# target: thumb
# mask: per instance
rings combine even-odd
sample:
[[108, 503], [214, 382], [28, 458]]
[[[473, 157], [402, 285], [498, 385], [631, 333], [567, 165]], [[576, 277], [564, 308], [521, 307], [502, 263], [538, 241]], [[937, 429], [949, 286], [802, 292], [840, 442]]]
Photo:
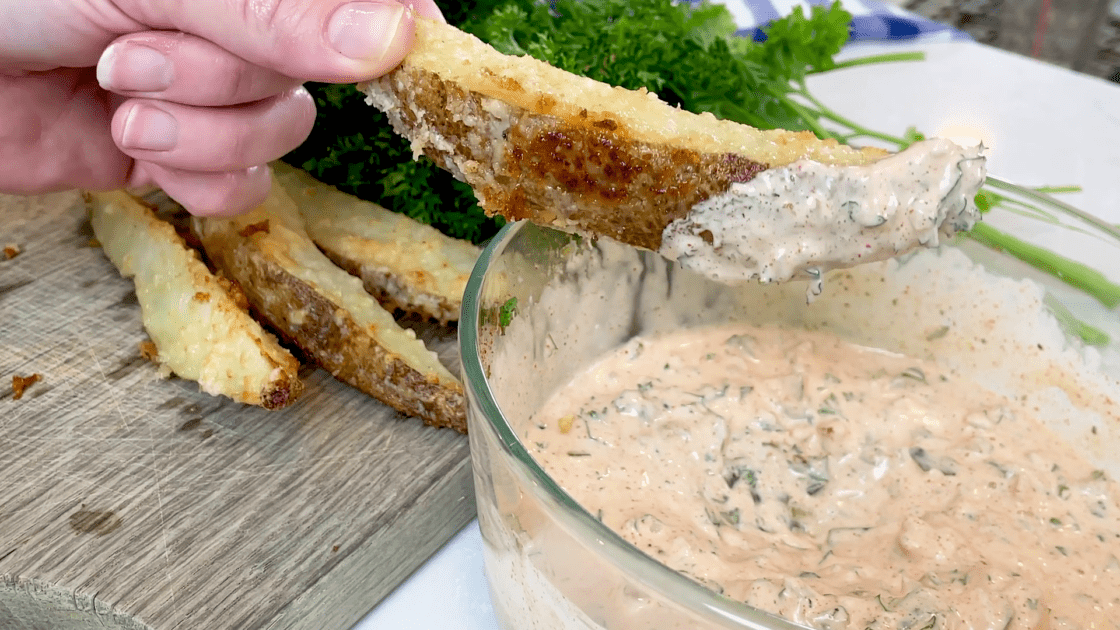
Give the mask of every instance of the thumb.
[[[126, 9], [138, 20], [153, 27], [181, 31], [205, 38], [247, 61], [298, 79], [331, 82], [354, 82], [380, 76], [396, 66], [412, 47], [416, 12], [411, 6], [392, 0], [194, 0], [187, 2], [172, 0], [116, 0], [115, 5], [135, 5]], [[428, 0], [420, 11], [438, 19], [438, 9]]]

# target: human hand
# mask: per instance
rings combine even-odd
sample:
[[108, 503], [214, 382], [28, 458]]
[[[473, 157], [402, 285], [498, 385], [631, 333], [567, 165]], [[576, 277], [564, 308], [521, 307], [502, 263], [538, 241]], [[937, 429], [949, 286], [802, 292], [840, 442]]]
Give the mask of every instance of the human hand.
[[[314, 101], [301, 86], [303, 81], [354, 82], [380, 76], [397, 65], [413, 44], [413, 10], [393, 0], [38, 0], [31, 2], [0, 0], [0, 191], [27, 194], [78, 187], [96, 190], [155, 184], [196, 214], [235, 214], [262, 202], [271, 182], [266, 164], [296, 147], [310, 132], [314, 119]], [[407, 1], [422, 16], [443, 20], [433, 0]]]

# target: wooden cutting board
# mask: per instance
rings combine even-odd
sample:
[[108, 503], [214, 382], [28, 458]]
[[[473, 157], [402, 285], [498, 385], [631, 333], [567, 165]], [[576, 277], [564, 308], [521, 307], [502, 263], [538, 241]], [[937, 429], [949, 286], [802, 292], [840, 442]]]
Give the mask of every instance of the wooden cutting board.
[[[0, 247], [15, 244], [24, 251], [9, 261], [0, 253], [0, 628], [67, 630], [79, 628], [348, 629], [475, 515], [466, 437], [449, 430], [429, 428], [336, 381], [323, 371], [304, 368], [305, 395], [286, 410], [270, 412], [202, 394], [194, 383], [159, 377], [156, 367], [140, 355], [139, 344], [146, 339], [131, 281], [123, 279], [95, 245], [84, 206], [76, 192], [31, 198], [0, 196]], [[420, 331], [457, 374], [457, 352], [452, 329], [420, 325]], [[42, 375], [19, 400], [13, 400], [12, 376]]]

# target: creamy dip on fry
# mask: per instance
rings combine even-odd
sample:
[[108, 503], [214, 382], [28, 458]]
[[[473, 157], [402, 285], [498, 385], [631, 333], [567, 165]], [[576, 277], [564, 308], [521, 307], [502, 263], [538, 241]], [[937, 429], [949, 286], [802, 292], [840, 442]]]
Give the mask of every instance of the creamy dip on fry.
[[979, 388], [932, 363], [849, 343], [824, 332], [742, 326], [683, 330], [661, 338], [635, 338], [557, 391], [521, 437], [533, 456], [587, 510], [647, 554], [725, 596], [812, 627], [825, 629], [1058, 628], [1120, 629], [1120, 487], [1106, 472], [1089, 464], [1037, 419], [1035, 408]]
[[973, 200], [986, 175], [982, 146], [963, 147], [943, 138], [921, 141], [901, 152], [863, 166], [830, 166], [810, 160], [800, 160], [783, 167], [766, 169], [747, 182], [732, 184], [730, 190], [695, 205], [687, 215], [667, 225], [659, 252], [694, 271], [716, 280], [736, 282], [757, 278], [765, 282], [786, 280], [805, 275], [818, 281], [810, 285], [810, 297], [821, 292], [820, 278], [826, 271], [896, 256], [919, 246], [934, 247], [957, 231], [969, 229], [980, 216]]

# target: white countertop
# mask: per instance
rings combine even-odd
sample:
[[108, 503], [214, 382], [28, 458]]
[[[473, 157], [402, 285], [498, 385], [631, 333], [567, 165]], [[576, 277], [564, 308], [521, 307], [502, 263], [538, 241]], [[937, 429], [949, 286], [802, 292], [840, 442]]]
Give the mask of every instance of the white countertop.
[[[874, 129], [899, 134], [912, 125], [930, 135], [980, 135], [989, 147], [989, 173], [1025, 186], [1077, 184], [1085, 188], [1083, 193], [1063, 195], [1062, 199], [1111, 222], [1120, 224], [1120, 86], [974, 43], [924, 44], [927, 61], [855, 68], [815, 77], [809, 85], [815, 95], [835, 110]], [[476, 522], [471, 523], [352, 630], [499, 630], [489, 600], [482, 567], [482, 543]], [[862, 45], [848, 54], [860, 54], [914, 48], [902, 45]]]

